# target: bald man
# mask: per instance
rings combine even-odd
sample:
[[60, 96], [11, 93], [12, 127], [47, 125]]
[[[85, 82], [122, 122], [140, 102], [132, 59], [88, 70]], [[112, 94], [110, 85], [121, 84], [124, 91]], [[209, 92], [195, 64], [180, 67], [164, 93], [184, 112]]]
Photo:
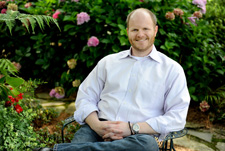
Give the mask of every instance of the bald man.
[[54, 149], [46, 148], [39, 148], [39, 150], [45, 151], [49, 150], [66, 151], [122, 151], [126, 150], [133, 151], [155, 151], [159, 150], [155, 137], [159, 137], [161, 141], [169, 132], [183, 129], [185, 125], [187, 113], [190, 101], [190, 98], [186, 82], [186, 78], [182, 67], [176, 62], [155, 49], [154, 42], [158, 29], [156, 16], [150, 10], [142, 8], [138, 8], [130, 13], [127, 18], [127, 34], [131, 45], [130, 49], [109, 55], [100, 60], [96, 66], [88, 76], [82, 83], [79, 88], [77, 97], [75, 102], [76, 108], [74, 115], [75, 120], [83, 126], [75, 133], [74, 138], [71, 143], [55, 144]]

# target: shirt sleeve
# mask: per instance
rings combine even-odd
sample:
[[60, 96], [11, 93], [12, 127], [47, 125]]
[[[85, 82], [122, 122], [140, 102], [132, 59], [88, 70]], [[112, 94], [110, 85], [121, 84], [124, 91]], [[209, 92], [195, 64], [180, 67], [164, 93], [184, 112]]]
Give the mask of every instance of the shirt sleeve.
[[164, 106], [164, 115], [152, 118], [146, 121], [156, 132], [160, 133], [160, 135], [159, 139], [162, 140], [169, 132], [176, 131], [183, 129], [186, 123], [186, 118], [188, 109], [190, 102], [190, 97], [187, 86], [186, 79], [184, 72], [181, 66], [175, 70], [171, 71], [172, 75], [167, 79], [172, 79], [167, 83], [168, 87], [168, 88], [164, 95], [164, 101], [165, 99]]
[[103, 88], [104, 84], [104, 70], [100, 70], [101, 66], [99, 62], [98, 64], [90, 73], [87, 77], [82, 83], [79, 87], [76, 100], [75, 102], [76, 110], [74, 114], [74, 117], [77, 122], [82, 125], [82, 124], [86, 123], [84, 121], [89, 114], [95, 111], [99, 111], [98, 107], [98, 103], [100, 99], [100, 94]]

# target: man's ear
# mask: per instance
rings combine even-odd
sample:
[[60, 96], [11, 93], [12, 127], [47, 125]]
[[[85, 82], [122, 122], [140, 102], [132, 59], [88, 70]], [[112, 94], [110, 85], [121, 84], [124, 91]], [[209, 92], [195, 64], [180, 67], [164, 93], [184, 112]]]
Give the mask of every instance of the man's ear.
[[156, 24], [155, 29], [155, 37], [157, 34], [158, 30], [158, 26]]

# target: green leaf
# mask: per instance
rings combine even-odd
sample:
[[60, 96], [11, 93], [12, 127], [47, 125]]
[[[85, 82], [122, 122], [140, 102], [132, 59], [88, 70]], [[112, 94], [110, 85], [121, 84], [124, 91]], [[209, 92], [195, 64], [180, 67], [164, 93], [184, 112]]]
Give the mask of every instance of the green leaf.
[[64, 28], [64, 32], [67, 31], [72, 28], [75, 28], [76, 26], [71, 24], [67, 24]]
[[118, 39], [120, 40], [120, 44], [123, 46], [127, 45], [128, 43], [128, 39], [125, 37], [123, 37], [119, 36]]
[[65, 17], [64, 15], [63, 21], [75, 21], [76, 19], [76, 18], [72, 16], [66, 15]]
[[110, 43], [110, 40], [108, 39], [105, 39], [101, 40], [101, 43]]
[[38, 59], [35, 63], [35, 64], [40, 65], [44, 64], [45, 63], [44, 59]]
[[224, 71], [222, 70], [217, 70], [216, 72], [222, 75], [224, 75]]
[[126, 29], [124, 25], [119, 24], [118, 27], [123, 30], [124, 29]]
[[6, 83], [7, 83], [13, 87], [17, 87], [21, 85], [22, 83], [23, 85], [24, 80], [21, 78], [11, 77], [7, 76], [6, 79]]

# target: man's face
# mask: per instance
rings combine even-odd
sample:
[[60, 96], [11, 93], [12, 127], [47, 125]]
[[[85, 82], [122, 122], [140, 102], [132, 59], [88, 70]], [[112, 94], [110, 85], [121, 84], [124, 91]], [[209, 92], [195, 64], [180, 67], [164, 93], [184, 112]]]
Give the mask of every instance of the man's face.
[[146, 56], [151, 52], [155, 39], [155, 38], [158, 28], [157, 26], [155, 27], [152, 20], [150, 16], [147, 12], [143, 11], [138, 11], [136, 12], [130, 17], [129, 26], [127, 29], [127, 30], [129, 41], [132, 46], [132, 55], [141, 57]]

